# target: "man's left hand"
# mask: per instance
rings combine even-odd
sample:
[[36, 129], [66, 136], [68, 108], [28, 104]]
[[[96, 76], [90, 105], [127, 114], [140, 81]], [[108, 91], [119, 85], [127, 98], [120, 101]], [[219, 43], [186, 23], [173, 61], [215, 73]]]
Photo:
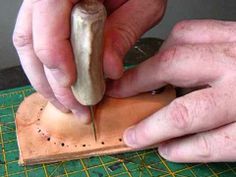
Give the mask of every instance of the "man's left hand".
[[143, 92], [159, 88], [167, 84], [171, 84], [180, 87], [195, 87], [202, 86], [205, 88], [190, 93], [182, 97], [175, 99], [172, 103], [126, 131], [124, 135], [124, 139], [127, 145], [135, 148], [139, 148], [159, 143], [159, 153], [168, 160], [178, 162], [205, 162], [236, 161], [236, 34], [236, 22], [227, 22], [211, 20], [194, 20], [192, 21], [184, 21], [177, 24], [164, 44], [159, 53], [135, 68], [127, 71], [120, 80], [112, 82], [109, 86], [108, 94], [115, 97], [128, 97]]

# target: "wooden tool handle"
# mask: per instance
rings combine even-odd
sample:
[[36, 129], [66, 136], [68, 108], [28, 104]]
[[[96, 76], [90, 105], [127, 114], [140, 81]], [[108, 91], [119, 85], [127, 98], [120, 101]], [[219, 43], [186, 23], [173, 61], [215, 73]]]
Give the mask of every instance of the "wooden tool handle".
[[98, 103], [103, 97], [105, 90], [105, 84], [103, 72], [102, 53], [103, 55], [103, 43], [104, 27], [106, 16], [106, 12], [105, 8], [102, 3], [98, 2], [95, 0], [82, 0], [73, 8], [71, 18], [71, 42], [72, 46], [77, 69], [77, 79], [75, 83], [72, 87], [72, 91], [76, 98], [81, 104], [86, 105], [94, 105]]

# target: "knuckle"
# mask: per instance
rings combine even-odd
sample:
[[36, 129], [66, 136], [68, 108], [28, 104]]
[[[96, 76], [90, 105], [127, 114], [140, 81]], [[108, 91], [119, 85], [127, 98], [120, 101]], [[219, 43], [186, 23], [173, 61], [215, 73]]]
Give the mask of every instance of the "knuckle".
[[48, 48], [42, 48], [36, 47], [35, 49], [35, 53], [47, 68], [52, 69], [56, 69], [61, 61], [59, 59], [64, 57], [56, 57], [57, 55], [56, 51], [52, 49]]
[[[169, 82], [168, 80], [174, 77], [172, 76], [176, 74], [176, 70], [172, 68], [179, 66], [175, 63], [181, 62], [179, 61], [182, 60], [182, 56], [186, 50], [185, 47], [181, 46], [173, 46], [163, 51], [158, 54], [158, 57], [154, 58], [158, 61], [155, 62], [158, 64], [158, 67], [165, 68], [162, 72], [166, 76], [165, 78], [165, 82]], [[177, 67], [176, 69], [178, 69]]]
[[184, 33], [184, 32], [189, 30], [189, 28], [193, 22], [192, 20], [184, 20], [182, 21], [181, 21], [177, 23], [176, 23], [171, 32], [172, 35], [175, 36], [179, 36], [179, 35]]
[[235, 61], [236, 57], [236, 42], [232, 42], [234, 43], [230, 43], [230, 46], [227, 46], [227, 47], [223, 49], [223, 53], [226, 54], [224, 55], [230, 58], [233, 58]]
[[222, 138], [223, 136], [222, 141], [223, 146], [227, 147], [231, 147], [232, 145], [236, 145], [236, 144], [232, 136], [228, 135], [226, 133], [222, 136]]
[[200, 27], [198, 22], [195, 21], [197, 20], [185, 20], [177, 23], [173, 28], [171, 32], [171, 34], [172, 38], [176, 41], [187, 42], [191, 41], [194, 37], [193, 33], [194, 34], [196, 34], [197, 31], [201, 29], [198, 28]]
[[176, 59], [180, 57], [178, 56], [182, 55], [180, 54], [183, 53], [184, 47], [176, 46], [172, 46], [174, 47], [171, 47], [167, 49], [160, 53], [160, 57], [159, 55], [158, 59], [165, 63], [168, 62], [172, 62]]
[[175, 128], [183, 130], [189, 130], [192, 124], [192, 119], [189, 115], [189, 111], [187, 107], [181, 102], [177, 100], [174, 100], [170, 105], [168, 109], [169, 113], [168, 117], [170, 122], [172, 123]]
[[116, 35], [113, 36], [116, 36], [113, 42], [114, 47], [117, 51], [119, 55], [119, 56], [123, 58], [126, 53], [129, 49], [134, 43], [138, 38], [138, 35], [135, 29], [130, 25], [129, 26], [125, 24], [116, 24], [114, 27], [114, 28]]
[[23, 48], [29, 45], [32, 45], [32, 36], [30, 35], [28, 35], [20, 33], [14, 32], [13, 37], [12, 35], [12, 39], [14, 46], [18, 49]]
[[210, 110], [212, 110], [216, 108], [217, 106], [216, 97], [218, 96], [213, 92], [202, 92], [200, 96], [198, 94], [197, 97], [199, 97], [195, 99], [197, 100], [195, 103], [195, 107], [198, 107], [198, 110], [201, 111], [201, 114], [206, 113]]
[[212, 156], [210, 143], [206, 135], [200, 134], [197, 135], [196, 146], [197, 146], [199, 150], [199, 154], [198, 155], [203, 158], [206, 159], [210, 159], [211, 155]]

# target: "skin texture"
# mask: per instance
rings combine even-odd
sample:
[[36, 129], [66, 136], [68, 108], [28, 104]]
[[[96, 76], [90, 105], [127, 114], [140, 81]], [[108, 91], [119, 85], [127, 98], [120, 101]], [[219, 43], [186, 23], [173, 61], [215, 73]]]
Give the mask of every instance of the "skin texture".
[[[127, 51], [138, 38], [148, 29], [161, 19], [165, 8], [165, 2], [154, 0], [109, 0], [105, 3], [109, 15], [106, 25], [104, 57], [104, 71], [107, 77], [118, 80], [109, 82], [107, 94], [111, 96], [120, 98], [134, 95], [170, 84], [181, 87], [189, 87], [208, 86], [203, 89], [188, 94], [175, 100], [171, 104], [150, 116], [145, 120], [130, 128], [124, 134], [124, 139], [127, 145], [134, 147], [144, 147], [156, 143], [160, 143], [159, 150], [160, 154], [168, 160], [178, 162], [205, 162], [236, 161], [236, 155], [236, 91], [236, 22], [228, 22], [209, 20], [202, 20], [184, 21], [177, 24], [164, 44], [159, 53], [137, 67], [123, 73], [122, 59]], [[20, 10], [13, 37], [14, 44], [18, 52], [23, 67], [31, 83], [37, 91], [41, 93], [55, 105], [63, 111], [71, 111], [85, 122], [89, 121], [87, 108], [80, 105], [74, 98], [69, 87], [75, 81], [75, 70], [73, 57], [69, 40], [69, 27], [70, 13], [73, 5], [79, 1], [65, 0], [25, 0]]]
[[[75, 82], [76, 72], [72, 50], [69, 38], [70, 36], [70, 16], [73, 6], [80, 0], [24, 0], [19, 12], [13, 36], [13, 42], [19, 56], [23, 68], [30, 81], [32, 86], [58, 108], [65, 112], [71, 111], [85, 123], [89, 123], [89, 112], [87, 107], [81, 105], [75, 98], [72, 93], [70, 86]], [[105, 40], [104, 57], [103, 61], [104, 65], [104, 72], [107, 77], [112, 79], [116, 79], [120, 78], [123, 72], [123, 67], [122, 60], [125, 54], [138, 38], [161, 19], [165, 9], [166, 0], [148, 0], [144, 1], [140, 0], [104, 0], [103, 2], [107, 9], [109, 15], [105, 27]], [[147, 7], [150, 10], [146, 11]]]
[[175, 26], [161, 49], [159, 53], [135, 68], [125, 72], [121, 79], [111, 82], [107, 93], [112, 96], [121, 98], [138, 94], [138, 93], [159, 88], [167, 84], [171, 84], [176, 86], [185, 88], [189, 87], [208, 86], [203, 89], [198, 90], [176, 99], [171, 104], [152, 115], [143, 121], [125, 131], [124, 138], [126, 144], [132, 147], [144, 147], [155, 143], [159, 143], [159, 153], [168, 160], [178, 162], [205, 162], [236, 161], [236, 111], [235, 107], [236, 103], [236, 34], [236, 22], [232, 22], [209, 20], [193, 20], [180, 22]]

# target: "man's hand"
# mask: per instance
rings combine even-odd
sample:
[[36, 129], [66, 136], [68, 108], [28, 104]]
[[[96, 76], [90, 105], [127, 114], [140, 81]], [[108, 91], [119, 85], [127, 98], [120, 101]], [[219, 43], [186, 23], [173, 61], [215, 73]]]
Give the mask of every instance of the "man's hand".
[[[70, 17], [72, 8], [80, 0], [24, 0], [19, 13], [13, 36], [13, 41], [19, 55], [22, 66], [32, 85], [37, 91], [43, 95], [56, 106], [60, 109], [65, 112], [70, 110], [84, 122], [88, 122], [89, 112], [87, 108], [78, 103], [72, 93], [70, 86], [75, 81], [76, 73], [72, 50], [70, 43]], [[107, 77], [114, 79], [119, 78], [123, 72], [122, 59], [128, 50], [140, 36], [161, 19], [165, 9], [165, 0], [148, 0], [144, 1], [140, 0], [106, 0], [104, 3], [109, 14], [106, 25], [105, 40], [104, 63], [104, 71]]]
[[176, 99], [171, 104], [150, 116], [145, 120], [130, 128], [124, 134], [124, 139], [127, 145], [137, 148], [143, 147], [154, 144], [160, 144], [159, 149], [160, 154], [165, 158], [171, 161], [180, 162], [203, 162], [236, 161], [236, 58], [236, 22], [228, 22], [209, 20], [194, 20], [181, 22], [175, 26], [170, 36], [164, 44], [159, 53], [137, 67], [127, 71], [121, 79], [110, 84], [108, 94], [117, 97], [126, 97], [161, 87], [167, 84], [171, 84], [180, 87], [188, 87], [205, 86], [204, 89], [198, 90]]

